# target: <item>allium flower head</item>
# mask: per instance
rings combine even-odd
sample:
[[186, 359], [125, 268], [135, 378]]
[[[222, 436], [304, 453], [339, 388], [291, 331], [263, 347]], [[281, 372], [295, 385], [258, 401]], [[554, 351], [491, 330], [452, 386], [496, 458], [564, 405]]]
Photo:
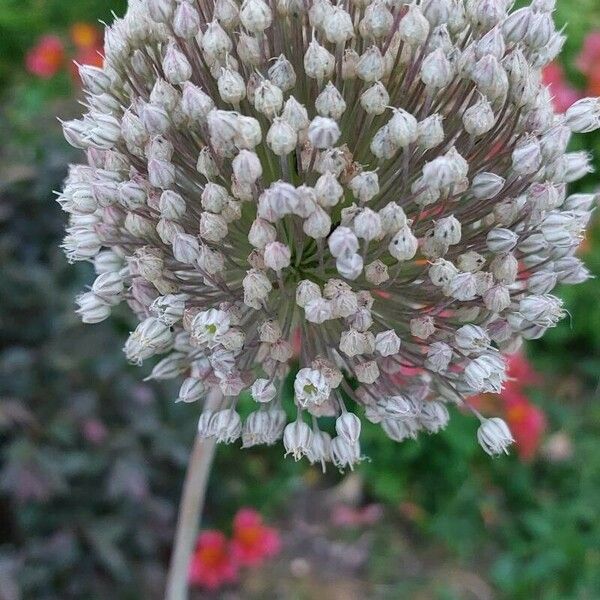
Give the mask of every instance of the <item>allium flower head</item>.
[[[232, 0], [131, 0], [126, 15], [106, 30], [104, 68], [81, 67], [89, 110], [83, 118], [63, 124], [67, 141], [87, 152], [88, 165], [73, 165], [59, 202], [71, 216], [64, 247], [69, 260], [93, 261], [99, 278], [77, 301], [85, 322], [101, 322], [121, 300], [127, 302], [140, 322], [125, 345], [126, 356], [136, 364], [161, 354], [151, 378], [184, 377], [180, 401], [197, 402], [213, 387], [223, 392], [221, 406], [202, 415], [199, 432], [229, 443], [241, 437], [244, 447], [283, 439], [287, 455], [346, 468], [360, 460], [360, 422], [347, 414], [358, 411], [397, 441], [443, 428], [450, 417], [446, 406], [480, 392], [499, 392], [506, 377], [503, 353], [514, 352], [522, 339], [538, 338], [565, 314], [561, 301], [551, 293], [556, 284], [584, 282], [589, 273], [574, 254], [589, 218], [594, 196], [567, 196], [566, 185], [592, 171], [587, 153], [565, 151], [572, 131], [587, 132], [600, 126], [600, 101], [586, 98], [563, 115], [555, 115], [540, 72], [559, 52], [565, 37], [554, 29], [551, 0], [510, 12], [510, 0], [427, 0], [405, 4], [382, 0], [360, 2]], [[299, 330], [302, 339], [293, 389], [298, 419], [288, 424], [282, 406], [282, 383], [296, 362], [292, 342]], [[499, 421], [484, 421], [479, 437], [487, 453], [503, 452], [513, 438]], [[242, 423], [235, 406], [244, 390], [256, 401], [255, 411]], [[336, 438], [318, 430], [319, 417], [337, 416]]]

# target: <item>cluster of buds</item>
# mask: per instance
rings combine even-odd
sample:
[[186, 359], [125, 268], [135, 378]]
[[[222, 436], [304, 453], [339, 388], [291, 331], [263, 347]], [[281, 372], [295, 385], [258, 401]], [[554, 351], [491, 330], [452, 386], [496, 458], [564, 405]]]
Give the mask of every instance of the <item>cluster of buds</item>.
[[[140, 321], [124, 347], [128, 360], [137, 363], [162, 354], [149, 377], [157, 379], [184, 377], [178, 400], [200, 403], [210, 390], [221, 390], [220, 404], [201, 413], [199, 432], [225, 443], [241, 439], [244, 447], [283, 439], [286, 454], [349, 469], [361, 460], [359, 412], [397, 441], [445, 428], [452, 404], [467, 405], [470, 395], [501, 390], [506, 375], [503, 355], [515, 351], [523, 339], [537, 339], [566, 313], [552, 288], [584, 281], [590, 274], [575, 255], [596, 199], [590, 194], [567, 195], [567, 184], [592, 171], [587, 153], [566, 151], [572, 132], [585, 133], [600, 127], [600, 100], [583, 99], [563, 115], [556, 115], [539, 73], [559, 52], [565, 39], [552, 22], [553, 0], [534, 0], [530, 6], [511, 11], [511, 0], [422, 0], [418, 2], [296, 0], [130, 0], [127, 13], [106, 29], [104, 68], [81, 67], [88, 111], [82, 119], [63, 123], [66, 140], [87, 153], [87, 165], [72, 166], [59, 202], [70, 217], [64, 248], [70, 261], [93, 261], [98, 278], [77, 301], [83, 322], [96, 323], [108, 317], [116, 304], [125, 300]], [[477, 438], [490, 454], [502, 453], [513, 439], [503, 422], [475, 414], [482, 422]], [[295, 420], [287, 424], [284, 381], [293, 378]], [[243, 422], [236, 408], [241, 397], [257, 406]], [[333, 436], [319, 428], [326, 417], [335, 418]]]

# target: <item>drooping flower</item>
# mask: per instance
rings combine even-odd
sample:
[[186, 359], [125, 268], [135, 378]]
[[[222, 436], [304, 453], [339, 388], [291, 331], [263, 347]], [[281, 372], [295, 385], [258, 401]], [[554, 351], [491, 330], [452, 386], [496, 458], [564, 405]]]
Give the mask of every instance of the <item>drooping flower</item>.
[[281, 545], [279, 534], [277, 530], [264, 524], [262, 516], [252, 508], [242, 508], [235, 514], [233, 525], [233, 533], [231, 545], [234, 558], [241, 566], [255, 566], [260, 564], [267, 558], [271, 558], [279, 552]]
[[[360, 445], [343, 434], [331, 440], [318, 429], [319, 418], [360, 410], [396, 441], [444, 428], [450, 416], [446, 407], [477, 393], [501, 390], [506, 377], [505, 353], [513, 353], [523, 339], [539, 338], [565, 314], [561, 301], [550, 293], [557, 283], [578, 284], [590, 275], [575, 254], [595, 201], [594, 195], [567, 196], [567, 185], [591, 171], [587, 153], [566, 151], [571, 134], [600, 127], [597, 100], [582, 101], [565, 117], [554, 112], [551, 91], [543, 84], [541, 70], [555, 59], [565, 39], [552, 25], [552, 2], [541, 2], [510, 12], [506, 0], [427, 0], [390, 6], [383, 2], [334, 5], [328, 0], [304, 3], [245, 1], [130, 0], [128, 12], [105, 31], [105, 66], [80, 68], [89, 110], [83, 118], [63, 124], [67, 141], [87, 152], [88, 165], [73, 166], [58, 202], [71, 216], [63, 246], [70, 261], [93, 261], [99, 276], [111, 272], [124, 283], [117, 295], [94, 288], [79, 299], [79, 313], [87, 323], [106, 319], [116, 302], [125, 299], [140, 321], [124, 348], [135, 363], [163, 354], [157, 376], [185, 377], [180, 399], [195, 402], [213, 387], [223, 394], [221, 405], [201, 416], [200, 433], [228, 442], [241, 437], [245, 447], [283, 437], [287, 454], [350, 469], [361, 458]], [[300, 368], [294, 384], [296, 416], [287, 427], [282, 395], [298, 330]], [[487, 452], [503, 452], [513, 438], [503, 424], [490, 420], [482, 423], [479, 437]], [[259, 407], [243, 425], [235, 406], [242, 391], [251, 389]]]
[[29, 50], [26, 56], [26, 66], [28, 71], [35, 75], [46, 79], [51, 77], [57, 73], [63, 66], [65, 58], [65, 51], [63, 43], [59, 37], [52, 35], [46, 35], [41, 38], [34, 47]]
[[189, 568], [189, 580], [191, 584], [206, 588], [210, 590], [215, 590], [227, 584], [236, 582], [238, 575], [238, 564], [233, 558], [231, 546], [224, 534], [218, 531], [208, 530], [200, 534]]

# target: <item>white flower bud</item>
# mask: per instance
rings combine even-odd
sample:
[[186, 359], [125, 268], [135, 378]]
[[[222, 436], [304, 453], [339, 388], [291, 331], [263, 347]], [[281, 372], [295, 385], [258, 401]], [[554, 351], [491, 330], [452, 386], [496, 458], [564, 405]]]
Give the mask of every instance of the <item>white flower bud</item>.
[[275, 387], [273, 383], [266, 379], [257, 379], [252, 386], [251, 391], [252, 396], [255, 401], [261, 403], [267, 403], [274, 399], [277, 393]]
[[420, 75], [421, 79], [427, 88], [434, 90], [441, 89], [447, 86], [451, 82], [454, 75], [454, 71], [452, 66], [442, 49], [438, 48], [427, 56], [422, 62]]
[[490, 251], [496, 254], [502, 254], [510, 252], [516, 245], [519, 238], [518, 235], [509, 229], [501, 228], [495, 228], [488, 233], [486, 237], [486, 245]]
[[213, 20], [212, 22], [208, 23], [207, 28], [202, 37], [202, 48], [208, 57], [212, 58], [214, 60], [227, 55], [234, 48], [231, 40], [225, 31], [217, 21]]
[[246, 86], [244, 80], [240, 74], [229, 68], [222, 68], [217, 83], [220, 96], [223, 101], [237, 106], [241, 100], [245, 99], [246, 93]]
[[426, 150], [436, 147], [444, 141], [444, 132], [442, 124], [443, 117], [436, 113], [418, 123], [417, 128], [417, 140], [420, 147]]
[[475, 325], [469, 324], [458, 329], [455, 334], [455, 342], [457, 347], [467, 354], [474, 352], [480, 353], [484, 351], [489, 347], [490, 343], [489, 337], [481, 327]]
[[471, 78], [476, 84], [480, 93], [487, 97], [491, 102], [504, 98], [508, 91], [509, 85], [507, 73], [495, 56], [489, 54], [484, 56], [477, 62], [472, 71]]
[[186, 57], [177, 46], [175, 43], [171, 43], [167, 48], [162, 64], [166, 79], [174, 85], [181, 84], [189, 80], [192, 75], [192, 68]]
[[276, 117], [273, 122], [267, 134], [266, 139], [269, 146], [275, 155], [283, 157], [287, 155], [296, 148], [297, 140], [297, 134], [293, 127], [283, 118]]
[[303, 231], [310, 237], [317, 239], [322, 239], [328, 236], [331, 229], [332, 223], [330, 216], [320, 207], [317, 207], [307, 219], [303, 222]]
[[207, 212], [203, 212], [200, 217], [199, 232], [202, 238], [210, 242], [218, 242], [227, 236], [228, 230], [227, 223], [224, 218], [220, 215]]
[[308, 114], [306, 108], [302, 105], [291, 95], [286, 102], [282, 114], [282, 118], [286, 120], [293, 128], [297, 133], [308, 128], [310, 122], [308, 118]]
[[336, 420], [335, 426], [337, 434], [345, 439], [349, 443], [353, 444], [357, 442], [360, 436], [361, 428], [361, 423], [359, 418], [353, 413], [347, 412], [343, 412]]
[[[258, 39], [244, 32], [240, 32], [236, 48], [239, 57], [243, 64], [254, 67], [258, 67], [262, 60], [260, 44]], [[252, 98], [249, 92], [248, 95], [252, 102]]]
[[341, 134], [338, 124], [333, 119], [317, 116], [310, 123], [308, 130], [308, 139], [315, 148], [322, 149], [329, 148], [335, 145]]
[[358, 251], [359, 245], [358, 239], [352, 230], [347, 227], [342, 227], [340, 226], [335, 229], [328, 239], [328, 244], [331, 254], [336, 258], [346, 254], [354, 254]]
[[256, 34], [261, 33], [271, 25], [272, 19], [272, 12], [268, 5], [262, 0], [244, 0], [241, 7], [239, 15], [242, 25], [249, 31]]
[[98, 323], [110, 317], [111, 311], [110, 303], [93, 292], [87, 292], [75, 298], [78, 306], [76, 312], [81, 318], [83, 323], [91, 324]]
[[470, 191], [475, 198], [479, 200], [484, 200], [493, 198], [501, 192], [505, 184], [505, 179], [493, 173], [481, 172], [474, 177], [471, 184]]
[[317, 284], [308, 280], [303, 280], [298, 283], [296, 291], [296, 301], [297, 305], [304, 308], [310, 301], [322, 298], [321, 297], [321, 290]]
[[191, 39], [195, 37], [200, 30], [200, 17], [197, 10], [188, 2], [182, 2], [177, 7], [173, 20], [173, 30], [176, 35], [184, 39]]
[[434, 228], [434, 237], [439, 241], [449, 245], [459, 244], [461, 237], [461, 224], [452, 214], [451, 216], [445, 217], [436, 222]]
[[251, 269], [247, 273], [242, 282], [245, 293], [251, 301], [252, 299], [259, 300], [266, 298], [272, 289], [272, 284], [266, 275], [262, 272], [255, 269]]
[[265, 245], [264, 252], [264, 260], [267, 267], [279, 272], [290, 265], [291, 251], [289, 247], [281, 242], [273, 241]]
[[363, 171], [357, 175], [350, 181], [349, 186], [355, 197], [362, 203], [366, 203], [373, 199], [379, 192], [379, 179], [377, 173], [374, 171]]
[[215, 106], [212, 98], [196, 86], [188, 81], [183, 86], [181, 105], [182, 110], [188, 119], [192, 122], [196, 122], [205, 123], [209, 113], [213, 110]]
[[159, 354], [168, 350], [172, 342], [172, 334], [169, 327], [154, 317], [150, 317], [140, 323], [135, 330], [130, 335], [124, 347], [124, 351], [128, 360], [133, 363], [140, 364], [146, 359], [156, 354]]
[[432, 371], [439, 373], [445, 373], [447, 370], [452, 358], [453, 352], [452, 348], [447, 344], [443, 342], [433, 342], [429, 347], [427, 353], [427, 357], [425, 362], [425, 366]]
[[567, 111], [565, 121], [566, 125], [575, 133], [588, 133], [597, 130], [600, 126], [600, 98], [585, 98], [574, 103]]
[[486, 262], [484, 257], [478, 253], [474, 251], [470, 250], [460, 255], [457, 260], [457, 264], [458, 268], [462, 271], [476, 272], [480, 270]]
[[363, 81], [367, 83], [375, 83], [383, 78], [385, 66], [383, 57], [378, 47], [373, 45], [368, 48], [360, 57], [356, 65], [356, 75]]
[[379, 260], [375, 260], [367, 265], [365, 268], [365, 277], [368, 282], [376, 286], [380, 285], [386, 281], [389, 280], [389, 276], [387, 266], [383, 262]]
[[465, 129], [469, 134], [476, 137], [481, 136], [490, 131], [493, 127], [495, 123], [495, 117], [491, 106], [489, 102], [485, 97], [481, 97], [477, 102], [465, 111], [462, 118]]
[[315, 108], [318, 114], [324, 117], [329, 117], [336, 120], [340, 119], [346, 109], [346, 103], [340, 93], [332, 82], [328, 82], [323, 91], [318, 96], [315, 102]]
[[197, 237], [184, 233], [177, 233], [172, 241], [173, 255], [176, 260], [185, 264], [194, 264], [199, 256], [199, 243]]
[[325, 15], [322, 26], [326, 39], [330, 42], [336, 44], [343, 44], [354, 36], [354, 29], [351, 16], [342, 7], [336, 6]]
[[183, 382], [180, 388], [177, 400], [177, 402], [191, 403], [199, 400], [205, 395], [205, 387], [202, 381], [196, 378], [188, 377]]
[[282, 53], [269, 68], [268, 73], [268, 77], [273, 83], [275, 85], [283, 91], [288, 91], [294, 87], [296, 83], [296, 75], [292, 64], [287, 60]]
[[169, 23], [172, 19], [174, 8], [174, 3], [170, 0], [148, 0], [147, 10], [151, 19], [158, 23]]
[[318, 81], [322, 81], [331, 77], [335, 67], [335, 57], [330, 53], [313, 38], [309, 45], [304, 56], [304, 69], [307, 76]]
[[370, 115], [379, 115], [384, 113], [390, 101], [389, 95], [384, 85], [380, 81], [376, 82], [361, 94], [360, 101], [362, 108]]
[[458, 300], [465, 301], [469, 301], [475, 298], [477, 291], [476, 280], [474, 274], [466, 272], [468, 273], [460, 273], [450, 279], [450, 280], [443, 288], [445, 294]]
[[320, 297], [306, 301], [304, 306], [306, 319], [310, 322], [320, 324], [332, 318], [332, 308], [330, 302]]
[[435, 331], [434, 319], [429, 316], [411, 319], [409, 324], [411, 333], [414, 336], [421, 339], [426, 339], [430, 337]]
[[366, 7], [364, 17], [360, 23], [359, 29], [362, 36], [367, 38], [371, 38], [377, 40], [386, 36], [391, 32], [394, 22], [394, 17], [383, 1], [384, 0], [375, 0]]
[[410, 46], [415, 47], [419, 46], [425, 42], [429, 34], [430, 26], [428, 21], [423, 15], [420, 8], [414, 4], [408, 5], [408, 11], [400, 21], [398, 31], [401, 39]]
[[275, 85], [268, 80], [262, 80], [255, 92], [254, 103], [256, 110], [263, 114], [268, 118], [273, 118], [280, 112], [283, 105], [283, 94], [280, 88]]
[[224, 28], [228, 30], [233, 30], [239, 23], [239, 9], [234, 0], [218, 0], [215, 2], [214, 15], [215, 17]]
[[518, 262], [514, 255], [509, 253], [505, 255], [500, 255], [495, 258], [490, 265], [490, 269], [497, 281], [509, 285], [515, 282], [518, 272], [519, 267]]
[[356, 364], [354, 368], [354, 372], [358, 381], [365, 384], [373, 384], [379, 379], [380, 373], [379, 369], [377, 365], [376, 361], [367, 361], [362, 363]]
[[344, 254], [336, 258], [336, 268], [339, 274], [346, 279], [353, 280], [357, 279], [362, 272], [363, 268], [363, 260], [361, 256], [355, 253], [356, 254]]
[[400, 339], [394, 330], [390, 330], [378, 333], [375, 339], [375, 348], [380, 355], [385, 357], [397, 354], [400, 348], [401, 341]]
[[487, 454], [491, 456], [499, 455], [503, 453], [508, 454], [508, 448], [514, 441], [510, 430], [504, 420], [494, 416], [494, 418], [484, 419], [481, 424], [477, 432], [477, 438], [479, 443]]
[[268, 244], [275, 241], [277, 235], [276, 230], [273, 226], [263, 219], [258, 218], [253, 222], [248, 235], [248, 240], [255, 248], [263, 249]]
[[389, 252], [396, 260], [401, 261], [411, 260], [416, 254], [418, 246], [418, 241], [408, 226], [406, 225], [394, 235], [388, 247]]
[[416, 118], [405, 110], [396, 108], [392, 110], [394, 114], [388, 123], [388, 129], [392, 140], [398, 147], [405, 147], [417, 140], [418, 134], [418, 126]]
[[524, 7], [510, 13], [502, 24], [502, 32], [506, 42], [515, 44], [523, 40], [527, 33], [529, 28], [532, 15], [531, 7]]
[[353, 227], [354, 231], [358, 237], [363, 239], [368, 242], [379, 238], [383, 231], [380, 215], [369, 208], [364, 208], [358, 213], [353, 222]]

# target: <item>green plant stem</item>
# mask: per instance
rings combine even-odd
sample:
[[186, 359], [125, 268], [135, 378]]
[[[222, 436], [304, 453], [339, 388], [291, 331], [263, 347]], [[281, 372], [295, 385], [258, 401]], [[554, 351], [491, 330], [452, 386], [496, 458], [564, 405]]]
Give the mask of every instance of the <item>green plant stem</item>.
[[[181, 498], [177, 526], [166, 587], [165, 600], [188, 600], [188, 578], [190, 562], [198, 534], [210, 471], [215, 451], [216, 442], [213, 438], [207, 439], [197, 436], [190, 456]], [[211, 391], [206, 402], [206, 408], [210, 410], [221, 401], [220, 393]]]

